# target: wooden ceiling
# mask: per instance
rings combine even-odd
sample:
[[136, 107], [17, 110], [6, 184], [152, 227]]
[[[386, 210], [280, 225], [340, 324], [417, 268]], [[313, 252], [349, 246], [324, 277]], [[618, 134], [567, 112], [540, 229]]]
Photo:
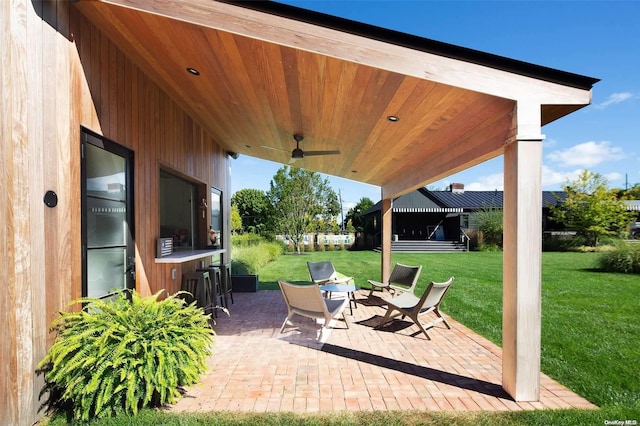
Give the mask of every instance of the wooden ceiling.
[[[504, 79], [505, 72], [388, 43], [236, 5], [208, 0], [161, 1], [147, 0], [79, 1], [76, 6], [138, 65], [212, 133], [219, 144], [228, 151], [289, 165], [295, 133], [305, 136], [300, 146], [303, 150], [340, 150], [340, 155], [307, 156], [293, 165], [382, 187], [388, 196], [399, 195], [501, 154], [505, 145], [514, 140], [517, 129], [514, 113], [524, 80], [538, 97], [541, 85], [558, 85], [518, 75], [512, 79]], [[590, 90], [571, 88], [552, 106], [540, 98], [542, 125], [589, 103]], [[187, 68], [197, 69], [199, 76], [188, 73]], [[398, 116], [397, 122], [389, 121], [388, 116]], [[500, 92], [503, 81], [505, 97]]]

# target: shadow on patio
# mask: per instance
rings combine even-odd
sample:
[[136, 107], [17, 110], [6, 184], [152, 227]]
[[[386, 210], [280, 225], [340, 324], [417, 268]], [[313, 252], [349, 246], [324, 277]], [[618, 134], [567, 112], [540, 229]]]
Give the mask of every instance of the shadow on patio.
[[379, 330], [373, 328], [385, 309], [367, 301], [365, 290], [356, 295], [360, 303], [351, 315], [346, 315], [351, 327], [347, 330], [342, 322], [336, 322], [322, 343], [315, 340], [317, 327], [308, 319], [296, 316], [294, 326], [288, 326], [281, 335], [279, 330], [286, 315], [286, 308], [280, 291], [260, 291], [256, 293], [235, 293], [230, 317], [220, 315], [217, 319], [214, 354], [208, 361], [209, 369], [202, 378], [202, 384], [189, 388], [184, 398], [171, 409], [177, 411], [293, 411], [297, 412], [355, 410], [515, 410], [565, 408], [596, 408], [593, 404], [544, 375], [541, 379], [541, 398], [539, 402], [516, 402], [501, 388], [501, 348], [450, 319], [451, 331], [440, 324], [428, 332], [433, 340], [428, 340], [408, 321], [396, 320], [392, 327]]

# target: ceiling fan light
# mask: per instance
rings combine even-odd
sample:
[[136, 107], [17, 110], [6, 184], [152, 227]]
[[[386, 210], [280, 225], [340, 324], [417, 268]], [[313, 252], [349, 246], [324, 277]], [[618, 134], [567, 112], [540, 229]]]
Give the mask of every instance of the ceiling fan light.
[[294, 158], [299, 159], [304, 157], [304, 151], [298, 148], [295, 148], [292, 152], [292, 153], [291, 157]]

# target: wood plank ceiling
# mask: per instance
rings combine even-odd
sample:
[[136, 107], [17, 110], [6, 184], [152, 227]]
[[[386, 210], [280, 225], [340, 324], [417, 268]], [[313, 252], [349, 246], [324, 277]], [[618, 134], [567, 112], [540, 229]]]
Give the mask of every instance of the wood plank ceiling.
[[[513, 113], [516, 102], [512, 100], [394, 71], [392, 66], [384, 68], [367, 65], [356, 59], [340, 57], [340, 39], [336, 38], [336, 55], [322, 54], [332, 46], [314, 50], [296, 47], [296, 37], [318, 37], [318, 32], [340, 36], [340, 32], [289, 19], [295, 26], [295, 33], [281, 43], [270, 41], [279, 37], [272, 32], [287, 25], [286, 18], [248, 10], [236, 5], [199, 0], [173, 1], [80, 1], [75, 5], [136, 63], [207, 128], [227, 151], [287, 164], [295, 147], [294, 134], [305, 135], [300, 147], [304, 150], [340, 150], [340, 155], [307, 156], [293, 165], [383, 187], [393, 182], [396, 196], [501, 154], [503, 146], [515, 136]], [[236, 13], [234, 25], [245, 27], [252, 36], [220, 29], [225, 18], [223, 12]], [[553, 112], [555, 118], [576, 109], [573, 105], [565, 110]], [[199, 70], [200, 76], [189, 74], [188, 67]], [[242, 20], [243, 15], [252, 14], [254, 21]], [[388, 121], [389, 116], [399, 117], [397, 122]], [[264, 33], [266, 37], [255, 37], [256, 31]], [[257, 28], [256, 14], [262, 21]]]

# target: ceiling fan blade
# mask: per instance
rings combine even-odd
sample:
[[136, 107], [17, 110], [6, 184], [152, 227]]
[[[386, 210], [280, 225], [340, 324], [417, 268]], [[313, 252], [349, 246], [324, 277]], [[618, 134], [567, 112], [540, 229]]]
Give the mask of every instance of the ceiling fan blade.
[[289, 153], [291, 151], [278, 148], [267, 146], [262, 145], [259, 147], [266, 149], [274, 150], [276, 151], [285, 152]]
[[330, 151], [304, 151], [304, 156], [311, 156], [330, 155], [336, 155], [340, 154], [340, 150], [334, 150]]

